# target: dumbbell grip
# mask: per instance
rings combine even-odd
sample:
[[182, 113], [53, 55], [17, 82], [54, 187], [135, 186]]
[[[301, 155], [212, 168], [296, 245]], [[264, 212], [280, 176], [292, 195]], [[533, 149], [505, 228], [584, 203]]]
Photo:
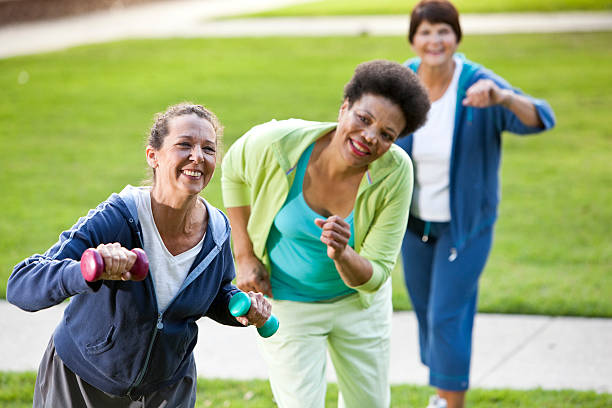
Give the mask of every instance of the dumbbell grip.
[[[81, 272], [85, 280], [89, 282], [97, 281], [104, 272], [104, 260], [97, 250], [89, 247], [82, 255], [80, 264]], [[149, 265], [146, 253], [141, 248], [135, 248], [131, 250], [138, 256], [134, 264], [130, 270], [131, 280], [138, 281], [144, 280], [148, 273]]]
[[[238, 292], [230, 299], [229, 308], [231, 314], [236, 317], [243, 316], [247, 314], [251, 306], [251, 299], [249, 295], [244, 292]], [[264, 325], [257, 330], [261, 337], [267, 338], [275, 334], [279, 326], [279, 320], [273, 315], [270, 316]]]

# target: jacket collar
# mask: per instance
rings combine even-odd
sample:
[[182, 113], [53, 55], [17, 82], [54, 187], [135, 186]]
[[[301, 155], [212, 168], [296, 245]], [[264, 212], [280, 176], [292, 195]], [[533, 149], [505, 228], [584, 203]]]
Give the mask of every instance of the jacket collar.
[[[472, 79], [475, 74], [482, 66], [468, 59], [467, 59], [463, 53], [455, 53], [454, 56], [462, 60], [463, 66], [459, 79], [458, 84], [458, 95], [464, 95], [467, 89], [472, 82]], [[403, 64], [411, 69], [416, 73], [417, 72], [421, 62], [421, 59], [417, 57], [408, 60]]]
[[[210, 204], [202, 196], [200, 198], [206, 206], [209, 217], [209, 229], [212, 233], [213, 240], [216, 246], [221, 247], [222, 245], [227, 239], [230, 232], [229, 224], [226, 217], [221, 211]], [[136, 221], [136, 225], [138, 225], [138, 214], [136, 200], [137, 195], [142, 193], [143, 190], [148, 189], [148, 187], [135, 187], [131, 185], [127, 185], [118, 195], [114, 195], [121, 199], [127, 208], [127, 212], [129, 213], [129, 217]]]
[[285, 122], [291, 127], [291, 131], [287, 133], [285, 137], [280, 138], [271, 145], [275, 156], [284, 172], [289, 175], [295, 168], [303, 152], [314, 142], [337, 127], [337, 123], [333, 122], [314, 122], [296, 119], [291, 119]]
[[[296, 167], [299, 160], [304, 151], [313, 143], [321, 137], [337, 127], [337, 122], [313, 122], [300, 120], [303, 126], [298, 126], [284, 137], [279, 139], [272, 144], [272, 148], [277, 159], [281, 167], [287, 175], [291, 174]], [[393, 144], [387, 153], [369, 165], [369, 167], [360, 185], [359, 190], [361, 190], [375, 184], [379, 181], [383, 179], [401, 163], [398, 154], [404, 154], [399, 147]]]

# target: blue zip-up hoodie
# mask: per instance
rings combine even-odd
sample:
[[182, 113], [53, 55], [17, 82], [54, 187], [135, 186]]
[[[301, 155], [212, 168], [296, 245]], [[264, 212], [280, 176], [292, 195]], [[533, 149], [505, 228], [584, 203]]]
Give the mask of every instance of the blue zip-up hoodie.
[[[552, 128], [555, 124], [554, 114], [547, 102], [524, 94], [493, 72], [467, 59], [461, 54], [456, 54], [463, 60], [463, 67], [459, 79], [450, 164], [450, 204], [451, 218], [450, 225], [454, 249], [449, 254], [451, 261], [470, 239], [486, 228], [494, 224], [497, 217], [497, 210], [500, 198], [499, 183], [499, 171], [502, 145], [501, 134], [505, 131], [523, 135], [537, 133]], [[543, 124], [543, 128], [525, 126], [513, 112], [501, 106], [482, 108], [466, 107], [461, 103], [471, 85], [482, 79], [491, 79], [502, 89], [509, 89], [530, 99], [534, 105]], [[413, 134], [399, 139], [397, 143], [411, 156], [412, 151]], [[404, 65], [417, 72], [420, 62], [419, 57], [407, 61]]]
[[196, 343], [198, 329], [196, 322], [201, 316], [207, 316], [223, 324], [241, 326], [228, 311], [229, 299], [239, 290], [230, 283], [235, 275], [230, 243], [230, 228], [228, 220], [222, 212], [205, 202], [209, 217], [208, 225], [202, 248], [178, 293], [165, 310], [158, 310], [152, 278], [148, 276], [144, 281], [100, 281], [89, 283], [83, 279], [78, 261], [85, 250], [103, 243], [118, 242], [127, 248], [143, 247], [142, 234], [137, 212], [135, 187], [128, 186], [119, 194], [114, 194], [83, 217], [69, 230], [62, 233], [58, 242], [43, 255], [36, 254], [16, 265], [7, 285], [7, 300], [26, 311], [35, 311], [52, 306], [72, 297], [54, 334], [54, 343], [58, 354], [66, 366], [87, 382], [105, 392], [115, 395], [128, 395], [136, 397], [175, 383], [194, 368], [193, 349]]

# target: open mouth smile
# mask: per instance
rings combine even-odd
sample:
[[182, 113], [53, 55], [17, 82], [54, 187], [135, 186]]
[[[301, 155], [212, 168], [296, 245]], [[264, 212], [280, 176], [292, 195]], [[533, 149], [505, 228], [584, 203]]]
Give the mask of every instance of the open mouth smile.
[[203, 173], [201, 171], [197, 170], [182, 170], [181, 173], [191, 178], [197, 179], [201, 178]]
[[370, 150], [364, 145], [352, 139], [349, 139], [349, 143], [353, 152], [357, 155], [360, 156], [366, 156], [370, 154]]

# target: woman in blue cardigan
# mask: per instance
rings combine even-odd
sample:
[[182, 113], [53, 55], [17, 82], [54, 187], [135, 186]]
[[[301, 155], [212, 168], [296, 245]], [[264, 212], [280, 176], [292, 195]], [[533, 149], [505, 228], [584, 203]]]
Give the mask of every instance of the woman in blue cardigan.
[[405, 63], [419, 75], [433, 103], [426, 124], [413, 134], [397, 141], [412, 157], [415, 170], [415, 181], [409, 221], [402, 248], [405, 281], [418, 319], [421, 361], [430, 368], [430, 384], [438, 389], [437, 394], [431, 398], [429, 407], [460, 408], [464, 406], [465, 393], [468, 388], [473, 324], [477, 302], [478, 281], [490, 252], [499, 199], [499, 170], [503, 131], [519, 134], [537, 133], [554, 127], [554, 113], [545, 101], [533, 98], [512, 87], [501, 77], [456, 53], [462, 35], [457, 9], [447, 0], [423, 0], [412, 10], [408, 38], [417, 57]]

